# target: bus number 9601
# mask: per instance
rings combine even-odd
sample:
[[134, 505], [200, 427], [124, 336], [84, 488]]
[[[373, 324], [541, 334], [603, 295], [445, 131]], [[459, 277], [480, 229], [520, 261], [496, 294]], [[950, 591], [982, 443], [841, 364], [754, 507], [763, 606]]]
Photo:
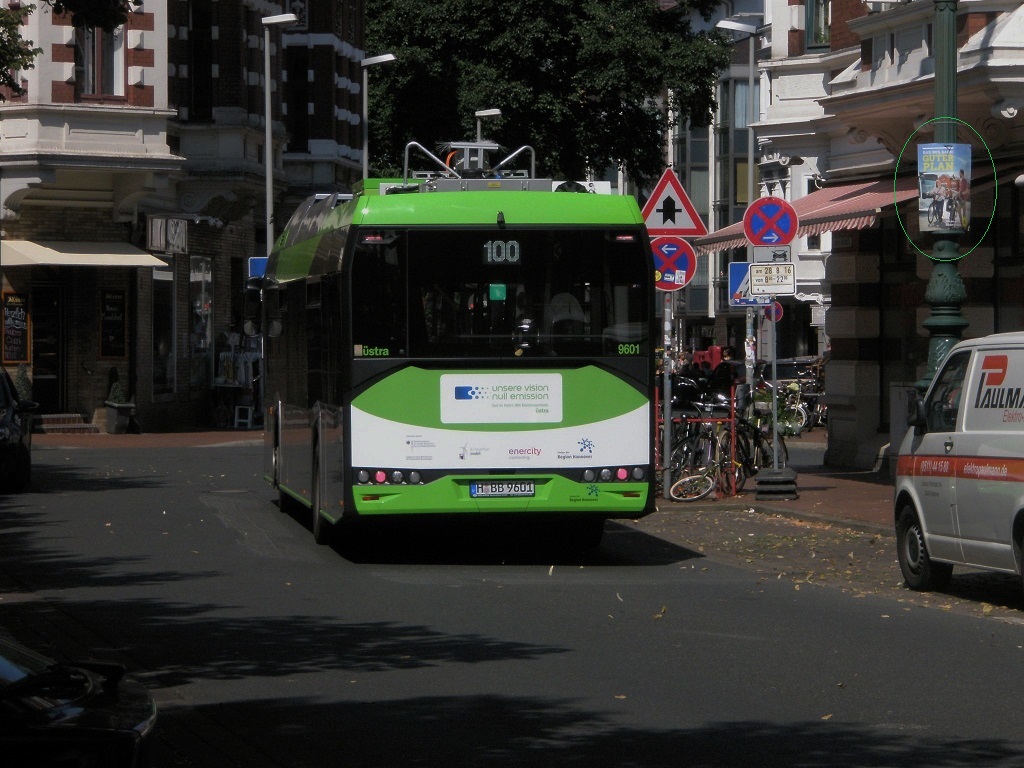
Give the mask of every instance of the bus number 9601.
[[618, 353], [621, 355], [637, 355], [641, 354], [640, 344], [624, 343], [618, 345]]
[[521, 263], [521, 259], [520, 246], [518, 241], [489, 241], [484, 244], [484, 264], [508, 264], [517, 265]]

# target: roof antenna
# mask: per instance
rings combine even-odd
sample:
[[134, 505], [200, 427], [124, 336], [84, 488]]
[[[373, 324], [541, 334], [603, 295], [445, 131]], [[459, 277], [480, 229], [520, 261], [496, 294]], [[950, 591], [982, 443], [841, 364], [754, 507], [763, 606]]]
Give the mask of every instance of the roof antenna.
[[504, 226], [506, 224], [504, 215], [502, 211], [497, 211], [497, 222], [498, 226]]

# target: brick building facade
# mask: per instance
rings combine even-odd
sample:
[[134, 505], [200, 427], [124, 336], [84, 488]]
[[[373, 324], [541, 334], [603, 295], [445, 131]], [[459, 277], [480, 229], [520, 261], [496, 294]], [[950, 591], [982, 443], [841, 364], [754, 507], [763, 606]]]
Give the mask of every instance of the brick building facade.
[[140, 428], [153, 431], [232, 424], [232, 405], [250, 402], [254, 353], [240, 338], [240, 299], [251, 257], [266, 255], [264, 17], [293, 11], [300, 21], [290, 29], [270, 28], [272, 151], [277, 221], [285, 221], [295, 202], [311, 191], [349, 191], [360, 172], [359, 64], [362, 55], [362, 0], [316, 3], [256, 0], [142, 0], [115, 33], [74, 29], [67, 19], [40, 5], [28, 18], [22, 34], [42, 50], [33, 69], [18, 73], [26, 93], [0, 102], [0, 267], [7, 304], [28, 307], [28, 326], [19, 332], [12, 309], [2, 363], [14, 374], [26, 372], [42, 414], [78, 414], [85, 422], [102, 425], [111, 380], [120, 380], [135, 403]]

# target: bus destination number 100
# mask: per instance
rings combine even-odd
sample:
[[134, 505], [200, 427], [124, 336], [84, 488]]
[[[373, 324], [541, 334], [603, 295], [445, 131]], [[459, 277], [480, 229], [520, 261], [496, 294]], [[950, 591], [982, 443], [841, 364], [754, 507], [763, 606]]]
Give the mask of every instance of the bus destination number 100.
[[521, 264], [521, 253], [518, 241], [496, 241], [492, 240], [484, 243], [484, 264], [508, 264], [517, 265]]

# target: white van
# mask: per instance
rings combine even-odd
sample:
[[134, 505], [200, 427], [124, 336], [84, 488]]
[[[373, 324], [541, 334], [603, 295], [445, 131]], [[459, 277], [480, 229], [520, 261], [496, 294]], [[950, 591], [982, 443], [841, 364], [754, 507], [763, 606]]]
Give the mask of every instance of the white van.
[[954, 563], [1022, 575], [1024, 571], [1024, 378], [1024, 333], [1006, 333], [960, 342], [949, 351], [923, 399], [918, 398], [909, 419], [910, 428], [900, 447], [894, 501], [898, 561], [907, 585], [916, 590], [940, 589], [948, 583]]

